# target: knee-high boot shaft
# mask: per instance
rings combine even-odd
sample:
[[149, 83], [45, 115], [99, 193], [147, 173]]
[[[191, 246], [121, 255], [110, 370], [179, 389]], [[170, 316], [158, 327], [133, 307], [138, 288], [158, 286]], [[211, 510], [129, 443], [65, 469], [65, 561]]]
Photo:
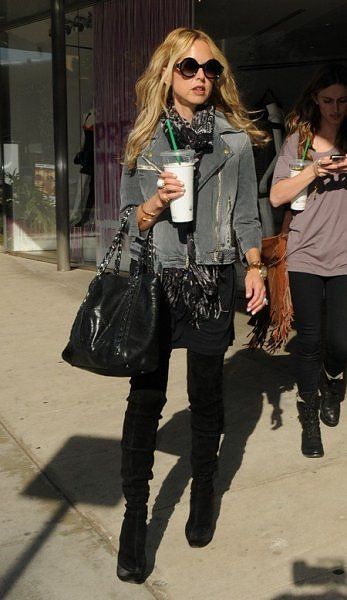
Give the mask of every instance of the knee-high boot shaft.
[[157, 390], [135, 390], [130, 393], [124, 421], [122, 441], [122, 459], [121, 470], [123, 491], [126, 503], [126, 509], [120, 535], [120, 543], [117, 572], [121, 579], [129, 581], [141, 581], [144, 575], [145, 565], [145, 552], [147, 509], [147, 504], [149, 493], [149, 482], [153, 477], [152, 469], [153, 465], [157, 431], [162, 409], [166, 401], [164, 393]]
[[194, 481], [207, 481], [212, 479], [217, 467], [217, 456], [221, 434], [223, 430], [224, 420], [223, 395], [223, 367], [224, 355], [208, 356], [189, 351], [187, 371], [188, 395], [191, 413], [192, 447], [191, 458], [192, 474]]
[[155, 390], [137, 390], [131, 392], [128, 398], [128, 405], [125, 415], [121, 445], [122, 449], [122, 458], [121, 471], [123, 490], [127, 508], [136, 508], [147, 502], [149, 493], [149, 482], [153, 477], [152, 471], [157, 430], [162, 409], [166, 401], [165, 395], [161, 391]]
[[217, 467], [217, 461], [220, 439], [223, 428], [224, 416], [222, 386], [224, 355], [208, 356], [188, 351], [188, 366], [187, 370], [188, 392], [191, 414], [192, 445], [191, 452], [192, 482], [190, 504], [190, 514], [186, 526], [186, 536], [190, 545], [200, 547], [207, 545], [213, 536], [214, 498], [213, 477]]

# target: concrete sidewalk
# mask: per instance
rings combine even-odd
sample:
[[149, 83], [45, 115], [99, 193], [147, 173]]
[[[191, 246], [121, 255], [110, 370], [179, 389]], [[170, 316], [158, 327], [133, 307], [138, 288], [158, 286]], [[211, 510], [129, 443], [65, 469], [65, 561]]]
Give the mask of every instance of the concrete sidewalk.
[[0, 417], [2, 422], [1, 469], [2, 509], [0, 543], [0, 597], [22, 600], [102, 600], [106, 599], [227, 600], [347, 600], [345, 565], [347, 561], [346, 453], [347, 416], [335, 430], [322, 427], [326, 455], [323, 459], [310, 460], [300, 456], [299, 427], [296, 416], [293, 367], [290, 355], [268, 356], [261, 352], [250, 353], [243, 348], [249, 330], [245, 314], [236, 313], [237, 343], [226, 357], [225, 374], [226, 429], [220, 452], [220, 465], [217, 487], [220, 509], [214, 541], [205, 549], [191, 549], [185, 540], [184, 529], [189, 503], [189, 429], [185, 380], [185, 351], [175, 351], [172, 358], [167, 403], [160, 429], [151, 497], [148, 543], [148, 560], [156, 565], [144, 586], [118, 583], [114, 576], [118, 536], [123, 510], [119, 473], [121, 428], [128, 383], [125, 379], [104, 378], [68, 367], [59, 356], [66, 342], [73, 318], [93, 273], [81, 270], [58, 274], [54, 265], [0, 254], [1, 299], [0, 330], [2, 360]]

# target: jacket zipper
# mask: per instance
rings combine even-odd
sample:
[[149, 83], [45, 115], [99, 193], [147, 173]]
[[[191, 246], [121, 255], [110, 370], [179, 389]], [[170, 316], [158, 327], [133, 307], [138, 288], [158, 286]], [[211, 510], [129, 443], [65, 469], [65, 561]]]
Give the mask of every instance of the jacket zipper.
[[221, 205], [220, 198], [221, 200], [222, 175], [221, 170], [219, 170], [218, 175], [218, 194], [216, 210], [216, 223], [215, 230], [216, 238], [216, 242], [215, 259], [219, 261], [220, 245], [220, 240], [218, 234], [220, 218], [220, 203]]

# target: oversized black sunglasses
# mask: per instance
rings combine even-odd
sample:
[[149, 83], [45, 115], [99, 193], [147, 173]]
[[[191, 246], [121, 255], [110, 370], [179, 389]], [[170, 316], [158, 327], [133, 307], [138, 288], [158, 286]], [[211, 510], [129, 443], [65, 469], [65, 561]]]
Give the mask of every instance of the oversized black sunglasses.
[[180, 71], [183, 76], [187, 78], [193, 78], [201, 67], [207, 79], [212, 80], [219, 79], [222, 73], [224, 68], [218, 60], [214, 59], [209, 60], [203, 64], [199, 64], [195, 59], [191, 57], [187, 57], [180, 62], [176, 64], [177, 69]]

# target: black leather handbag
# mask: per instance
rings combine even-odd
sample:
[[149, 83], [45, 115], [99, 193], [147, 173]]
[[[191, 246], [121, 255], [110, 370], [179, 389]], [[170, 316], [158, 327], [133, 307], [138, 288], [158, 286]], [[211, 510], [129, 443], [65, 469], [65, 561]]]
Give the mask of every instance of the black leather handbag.
[[[124, 235], [131, 209], [124, 214], [120, 227], [97, 272], [96, 276], [91, 283], [73, 324], [69, 342], [62, 354], [63, 359], [73, 366], [108, 376], [127, 376], [154, 371], [157, 367], [159, 355], [158, 336], [159, 280], [153, 269], [152, 229], [143, 245], [139, 259], [127, 278], [119, 274]], [[116, 250], [117, 254], [113, 271], [106, 270]]]

